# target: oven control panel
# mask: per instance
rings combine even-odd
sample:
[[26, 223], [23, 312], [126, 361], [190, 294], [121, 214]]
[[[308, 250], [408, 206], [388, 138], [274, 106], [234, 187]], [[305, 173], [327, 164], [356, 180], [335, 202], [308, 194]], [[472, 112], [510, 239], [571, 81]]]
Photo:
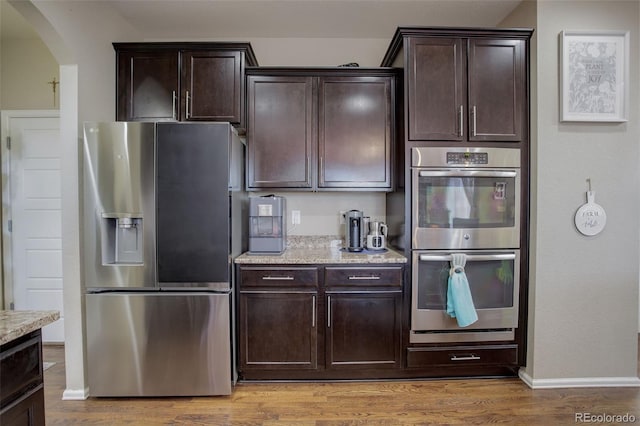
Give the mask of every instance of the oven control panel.
[[446, 152], [446, 160], [447, 164], [462, 165], [488, 165], [488, 152]]

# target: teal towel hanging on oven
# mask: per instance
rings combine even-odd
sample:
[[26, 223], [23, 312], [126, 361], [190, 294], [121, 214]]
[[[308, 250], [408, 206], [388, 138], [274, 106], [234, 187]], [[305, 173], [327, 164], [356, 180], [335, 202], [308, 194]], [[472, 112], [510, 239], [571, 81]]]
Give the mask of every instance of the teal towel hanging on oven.
[[456, 319], [460, 327], [466, 327], [476, 322], [478, 318], [473, 301], [468, 282], [464, 269], [466, 262], [466, 255], [462, 253], [452, 254], [450, 273], [448, 279], [447, 302], [447, 314]]

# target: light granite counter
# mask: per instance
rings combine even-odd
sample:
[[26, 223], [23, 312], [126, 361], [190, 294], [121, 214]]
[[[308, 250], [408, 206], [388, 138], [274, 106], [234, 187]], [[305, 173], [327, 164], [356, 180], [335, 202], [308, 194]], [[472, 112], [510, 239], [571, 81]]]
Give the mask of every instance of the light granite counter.
[[407, 263], [407, 257], [392, 249], [387, 249], [383, 251], [365, 250], [361, 252], [350, 252], [342, 250], [340, 237], [330, 236], [311, 236], [297, 237], [288, 237], [286, 250], [281, 254], [268, 254], [270, 255], [244, 253], [236, 258], [235, 262], [239, 264], [368, 264]]
[[58, 311], [22, 311], [0, 310], [0, 345], [2, 345], [43, 327], [59, 319], [60, 315]]

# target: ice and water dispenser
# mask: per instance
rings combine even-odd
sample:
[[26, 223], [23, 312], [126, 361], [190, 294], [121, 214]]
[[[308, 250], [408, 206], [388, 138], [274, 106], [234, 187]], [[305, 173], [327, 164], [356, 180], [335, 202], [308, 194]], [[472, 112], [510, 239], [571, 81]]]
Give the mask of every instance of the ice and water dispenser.
[[250, 198], [249, 215], [249, 252], [252, 254], [276, 254], [284, 252], [286, 240], [285, 205], [285, 200], [282, 196], [271, 196], [255, 197]]
[[102, 259], [104, 265], [115, 264], [144, 264], [143, 228], [143, 218], [134, 216], [130, 214], [116, 214], [102, 213], [103, 229], [103, 240]]

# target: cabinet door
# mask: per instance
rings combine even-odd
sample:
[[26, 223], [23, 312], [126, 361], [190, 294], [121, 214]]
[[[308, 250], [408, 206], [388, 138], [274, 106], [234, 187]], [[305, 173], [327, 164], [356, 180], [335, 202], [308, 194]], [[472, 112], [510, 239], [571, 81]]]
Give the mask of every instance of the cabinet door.
[[317, 369], [317, 296], [315, 292], [256, 292], [241, 292], [239, 314], [240, 321], [239, 340], [240, 370], [271, 369]]
[[266, 188], [312, 188], [311, 166], [315, 159], [313, 152], [315, 131], [313, 126], [314, 106], [314, 78], [305, 76], [261, 76], [253, 75], [248, 77], [248, 129], [247, 138], [248, 152], [247, 185], [249, 189]]
[[179, 91], [178, 51], [118, 51], [117, 56], [117, 107], [116, 116], [118, 121], [149, 121], [176, 120], [179, 115], [177, 98]]
[[523, 129], [523, 117], [526, 111], [525, 98], [526, 87], [524, 40], [517, 40], [470, 39], [468, 47], [469, 89], [470, 133], [469, 139], [476, 141], [522, 141]]
[[319, 79], [318, 92], [319, 111], [318, 118], [319, 149], [318, 166], [318, 187], [390, 189], [391, 185], [392, 114], [391, 95], [393, 88], [393, 79], [388, 77], [327, 77]]
[[401, 314], [401, 291], [378, 291], [374, 292], [327, 292], [327, 303], [326, 360], [328, 368], [390, 368], [399, 367], [400, 363]]
[[197, 51], [182, 51], [183, 98], [181, 102], [184, 106], [182, 120], [227, 121], [233, 123], [240, 123], [241, 119], [242, 79], [242, 54], [237, 51], [214, 51], [207, 50]]
[[465, 109], [466, 101], [466, 81], [464, 47], [462, 39], [452, 38], [423, 38], [415, 37], [409, 39], [408, 83], [408, 126], [410, 140], [443, 140], [460, 141], [466, 138], [466, 113]]

